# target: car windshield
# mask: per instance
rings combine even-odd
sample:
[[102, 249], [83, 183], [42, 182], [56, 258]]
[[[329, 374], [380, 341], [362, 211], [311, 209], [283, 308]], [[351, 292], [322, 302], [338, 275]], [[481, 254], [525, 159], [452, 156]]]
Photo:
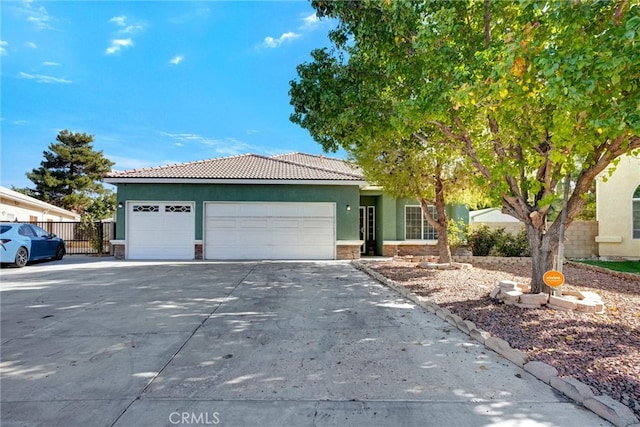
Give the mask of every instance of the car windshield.
[[1, 225], [0, 228], [0, 234], [4, 233], [8, 231], [12, 228], [10, 225]]

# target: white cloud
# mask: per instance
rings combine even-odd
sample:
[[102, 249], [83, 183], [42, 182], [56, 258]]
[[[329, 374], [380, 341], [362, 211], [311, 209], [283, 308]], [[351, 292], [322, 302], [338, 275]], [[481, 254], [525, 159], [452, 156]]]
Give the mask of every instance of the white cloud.
[[311, 14], [302, 18], [303, 23], [300, 27], [301, 30], [308, 30], [313, 29], [319, 25], [320, 21], [315, 12]]
[[263, 148], [253, 146], [237, 139], [232, 137], [220, 138], [211, 138], [196, 134], [190, 133], [179, 133], [175, 134], [167, 132], [159, 132], [164, 136], [168, 137], [176, 141], [172, 145], [183, 147], [190, 144], [196, 143], [212, 149], [215, 155], [235, 155], [242, 154], [253, 151], [259, 151]]
[[8, 47], [8, 42], [4, 41], [5, 40], [0, 40], [0, 56], [5, 55], [7, 54], [6, 49], [7, 45]]
[[144, 24], [140, 23], [130, 24], [129, 25], [127, 16], [121, 15], [123, 16], [114, 16], [107, 22], [115, 24], [118, 28], [118, 34], [132, 34], [140, 32], [144, 30], [145, 28]]
[[268, 36], [264, 38], [263, 46], [270, 48], [276, 48], [280, 46], [284, 42], [293, 40], [293, 39], [301, 37], [303, 35], [296, 33], [290, 32], [283, 33], [278, 39]]
[[26, 47], [33, 49], [36, 49], [37, 47], [36, 43], [32, 42], [27, 42], [25, 43]]
[[169, 62], [174, 65], [177, 65], [181, 63], [184, 59], [184, 57], [180, 55], [176, 55], [178, 56], [173, 57]]
[[44, 83], [48, 84], [53, 83], [59, 83], [68, 84], [73, 82], [67, 79], [54, 77], [52, 76], [37, 74], [29, 74], [24, 72], [20, 72], [19, 74], [21, 78], [34, 80], [39, 83]]
[[290, 42], [295, 39], [300, 38], [320, 27], [322, 23], [315, 12], [310, 14], [301, 16], [300, 19], [301, 22], [298, 26], [296, 32], [290, 31], [283, 33], [280, 37], [276, 38], [269, 36], [265, 37], [265, 38], [260, 46], [264, 48], [277, 48], [286, 42]]
[[115, 39], [111, 41], [111, 46], [106, 49], [106, 54], [114, 54], [118, 52], [124, 48], [126, 48], [130, 47], [134, 45], [133, 40], [129, 38], [127, 39]]
[[107, 22], [114, 23], [118, 26], [125, 26], [126, 24], [126, 16], [114, 16]]
[[61, 64], [57, 62], [47, 61], [46, 61], [42, 63], [44, 64], [42, 65], [47, 66], [61, 66]]
[[34, 7], [32, 0], [25, 0], [22, 7], [18, 9], [21, 13], [27, 15], [27, 21], [32, 23], [39, 29], [52, 29], [51, 23], [52, 19], [48, 12], [44, 6], [40, 6]]

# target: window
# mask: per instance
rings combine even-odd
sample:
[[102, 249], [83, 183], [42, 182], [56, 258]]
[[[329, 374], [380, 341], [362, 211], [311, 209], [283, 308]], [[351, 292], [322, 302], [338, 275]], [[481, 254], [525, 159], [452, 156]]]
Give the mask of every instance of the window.
[[[435, 228], [428, 224], [428, 223], [424, 217], [420, 206], [405, 206], [405, 240], [437, 240], [437, 234]], [[435, 206], [429, 206], [428, 208], [431, 214], [435, 217]]]
[[133, 208], [133, 212], [159, 212], [159, 205], [134, 205]]
[[632, 235], [634, 239], [640, 239], [640, 184], [634, 192], [632, 198]]
[[26, 224], [19, 227], [19, 234], [25, 236], [35, 237], [35, 234], [31, 226]]
[[176, 213], [187, 213], [191, 212], [191, 206], [187, 205], [169, 205], [165, 206], [165, 212]]

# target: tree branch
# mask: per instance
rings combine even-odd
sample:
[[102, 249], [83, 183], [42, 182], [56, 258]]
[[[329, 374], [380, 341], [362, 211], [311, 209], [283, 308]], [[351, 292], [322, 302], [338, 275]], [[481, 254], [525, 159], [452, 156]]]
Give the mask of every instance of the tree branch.
[[489, 47], [490, 43], [490, 0], [485, 0], [484, 3], [484, 46], [486, 50]]

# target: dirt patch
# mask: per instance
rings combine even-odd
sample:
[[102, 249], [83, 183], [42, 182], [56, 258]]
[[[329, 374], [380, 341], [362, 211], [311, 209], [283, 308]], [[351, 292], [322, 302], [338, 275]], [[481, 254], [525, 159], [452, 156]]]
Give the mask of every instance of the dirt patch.
[[371, 268], [417, 294], [428, 298], [440, 306], [445, 307], [462, 318], [474, 322], [479, 328], [507, 341], [512, 347], [526, 352], [532, 360], [544, 362], [555, 367], [561, 376], [570, 376], [592, 387], [596, 394], [606, 394], [628, 406], [640, 418], [640, 277], [619, 277], [604, 272], [567, 265], [563, 269], [567, 282], [562, 289], [594, 292], [600, 295], [605, 305], [604, 314], [588, 314], [571, 311], [558, 311], [546, 308], [527, 309], [495, 303], [488, 296], [499, 280], [512, 280], [519, 283], [529, 283], [531, 268], [519, 266], [479, 266], [466, 270], [426, 270], [417, 268], [415, 263], [394, 260], [367, 263]]

